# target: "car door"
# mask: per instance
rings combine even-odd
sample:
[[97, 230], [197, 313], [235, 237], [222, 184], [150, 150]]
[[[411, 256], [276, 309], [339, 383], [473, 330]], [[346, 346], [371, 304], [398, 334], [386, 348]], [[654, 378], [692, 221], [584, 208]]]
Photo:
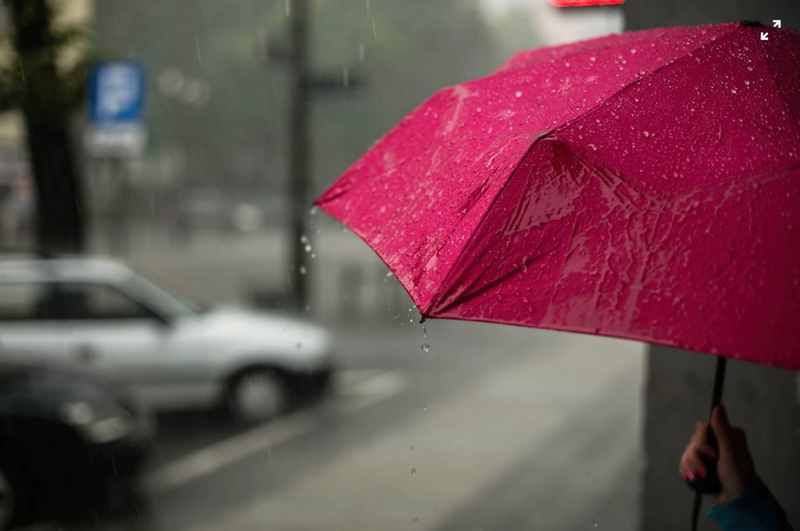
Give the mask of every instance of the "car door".
[[70, 326], [51, 312], [47, 311], [43, 304], [50, 285], [45, 282], [33, 280], [11, 281], [0, 282], [0, 353], [15, 355], [27, 354], [45, 359], [62, 362], [71, 361], [72, 350], [69, 342]]
[[202, 392], [204, 370], [202, 359], [192, 357], [187, 350], [180, 330], [181, 325], [144, 304], [113, 284], [87, 283], [61, 284], [62, 295], [72, 299], [68, 305], [71, 313], [65, 321], [69, 324], [71, 345], [75, 359], [102, 374], [123, 382], [144, 401], [154, 407], [176, 407], [194, 404], [205, 397]]

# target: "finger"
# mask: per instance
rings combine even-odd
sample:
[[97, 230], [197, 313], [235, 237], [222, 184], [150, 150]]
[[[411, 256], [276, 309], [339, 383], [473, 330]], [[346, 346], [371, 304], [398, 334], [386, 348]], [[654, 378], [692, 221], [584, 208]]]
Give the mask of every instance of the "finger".
[[707, 436], [708, 428], [709, 424], [705, 422], [701, 421], [697, 421], [695, 425], [695, 429], [693, 434], [690, 440], [690, 445], [700, 445], [705, 444], [707, 440]]
[[750, 454], [749, 447], [746, 434], [741, 428], [736, 427], [732, 429], [732, 443], [737, 455], [740, 455], [750, 459]]
[[697, 453], [707, 457], [713, 460], [717, 460], [717, 454], [716, 450], [707, 444], [702, 444], [695, 447], [694, 449]]
[[707, 469], [701, 459], [694, 455], [690, 455], [685, 457], [681, 471], [684, 476], [693, 479], [695, 479], [691, 476], [704, 478], [707, 474]]
[[719, 405], [714, 408], [711, 417], [711, 425], [717, 440], [720, 456], [731, 454], [734, 450], [734, 436], [733, 429], [730, 424], [724, 406]]

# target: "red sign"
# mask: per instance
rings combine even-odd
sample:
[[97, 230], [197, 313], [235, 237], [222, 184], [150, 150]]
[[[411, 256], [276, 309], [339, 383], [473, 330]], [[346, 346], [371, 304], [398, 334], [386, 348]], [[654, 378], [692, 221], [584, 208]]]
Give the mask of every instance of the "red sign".
[[602, 6], [614, 6], [623, 4], [625, 0], [550, 0], [551, 4], [557, 7], [579, 7]]

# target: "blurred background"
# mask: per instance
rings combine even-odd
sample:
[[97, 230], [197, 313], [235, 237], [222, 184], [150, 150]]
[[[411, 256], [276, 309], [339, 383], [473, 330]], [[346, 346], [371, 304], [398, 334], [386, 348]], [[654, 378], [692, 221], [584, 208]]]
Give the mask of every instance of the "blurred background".
[[[514, 52], [632, 29], [752, 19], [798, 27], [800, 12], [794, 1], [606, 2], [604, 6], [562, 7], [546, 0], [248, 0], [177, 2], [127, 2], [120, 0], [4, 0], [0, 16], [0, 341], [7, 368], [0, 415], [38, 419], [10, 427], [0, 461], [0, 530], [3, 525], [82, 529], [466, 530], [489, 529], [672, 529], [689, 522], [691, 495], [676, 475], [677, 459], [696, 418], [704, 416], [714, 367], [677, 351], [650, 359], [647, 346], [633, 342], [470, 323], [420, 322], [414, 306], [381, 261], [356, 237], [312, 207], [310, 202], [396, 122], [440, 87], [489, 74]], [[767, 481], [797, 519], [796, 480], [800, 471], [797, 379], [786, 372], [732, 369], [733, 420], [757, 426]], [[18, 460], [39, 461], [27, 438], [50, 440], [54, 433], [101, 471], [84, 479], [58, 462], [20, 467]], [[99, 491], [102, 504], [81, 495], [62, 504], [30, 503], [30, 496], [55, 481], [53, 498]], [[65, 434], [76, 426], [90, 434], [88, 446]], [[41, 426], [41, 416], [72, 428]], [[85, 381], [69, 372], [79, 367], [90, 374]], [[117, 462], [131, 462], [129, 474], [117, 470]], [[39, 388], [58, 388], [44, 401]], [[81, 315], [63, 310], [68, 299]], [[115, 476], [132, 480], [118, 489]]]

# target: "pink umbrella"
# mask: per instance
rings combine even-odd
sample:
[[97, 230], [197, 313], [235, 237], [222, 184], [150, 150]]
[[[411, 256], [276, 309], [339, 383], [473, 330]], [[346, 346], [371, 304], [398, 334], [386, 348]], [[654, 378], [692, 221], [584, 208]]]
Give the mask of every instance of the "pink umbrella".
[[739, 23], [635, 32], [518, 54], [494, 75], [441, 90], [404, 119], [340, 177], [315, 203], [365, 240], [395, 274], [425, 317], [477, 320], [637, 339], [791, 369], [800, 369], [800, 51], [800, 35], [789, 30], [772, 30], [767, 41], [759, 40], [762, 28]]
[[[434, 317], [494, 322], [641, 340], [789, 369], [800, 368], [800, 34], [744, 23], [648, 30], [519, 53], [493, 75], [441, 90], [406, 117], [341, 176], [316, 203], [363, 238], [395, 274], [425, 318]], [[719, 364], [717, 387], [720, 393], [725, 364]]]

